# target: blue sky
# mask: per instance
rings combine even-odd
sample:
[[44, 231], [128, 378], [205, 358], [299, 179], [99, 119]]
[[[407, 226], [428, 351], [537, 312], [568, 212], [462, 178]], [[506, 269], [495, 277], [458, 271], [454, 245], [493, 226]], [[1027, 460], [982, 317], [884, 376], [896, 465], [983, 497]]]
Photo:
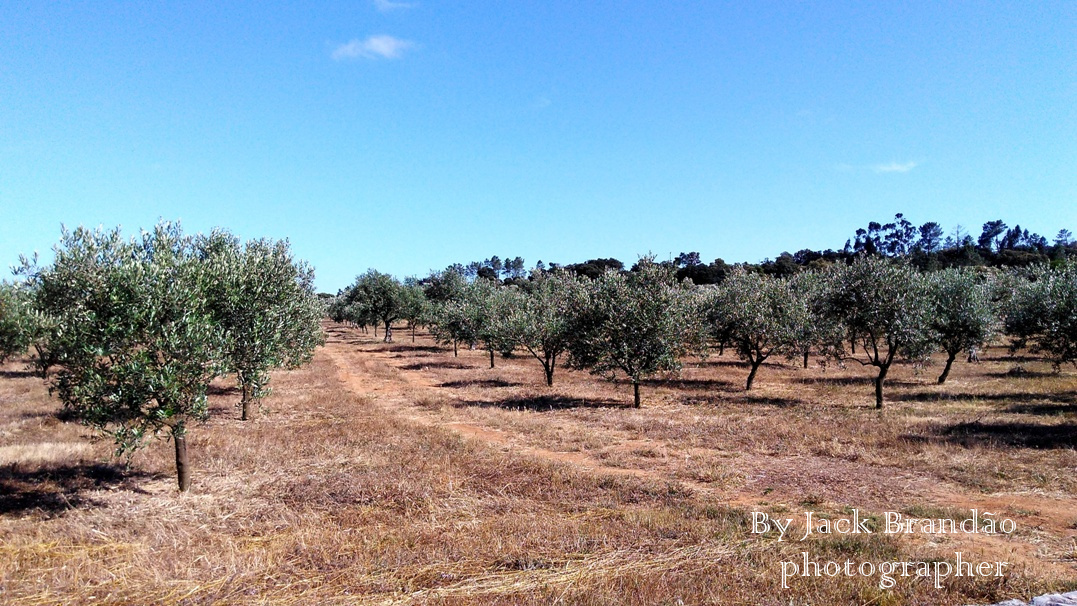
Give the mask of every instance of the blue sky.
[[999, 218], [1051, 237], [1062, 227], [1077, 231], [1077, 2], [904, 2], [900, 3], [702, 2], [459, 2], [360, 0], [323, 3], [136, 2], [4, 2], [0, 13], [0, 263], [13, 264], [20, 252], [49, 252], [62, 224], [150, 226], [159, 218], [181, 219], [188, 232], [225, 226], [242, 237], [289, 237], [297, 254], [317, 267], [319, 288], [333, 292], [370, 266], [402, 276], [496, 255], [565, 263], [611, 255], [629, 263], [650, 250], [661, 258], [694, 249], [706, 260], [753, 261], [804, 248], [840, 247], [858, 227], [902, 212], [916, 224], [932, 221], [978, 233], [982, 222]]

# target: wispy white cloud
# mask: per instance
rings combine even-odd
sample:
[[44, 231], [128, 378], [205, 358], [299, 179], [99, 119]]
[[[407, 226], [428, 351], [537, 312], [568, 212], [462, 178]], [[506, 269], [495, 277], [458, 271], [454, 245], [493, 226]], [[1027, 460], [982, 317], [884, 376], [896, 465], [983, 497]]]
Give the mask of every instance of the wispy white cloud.
[[337, 46], [331, 53], [331, 58], [338, 61], [343, 60], [364, 58], [371, 59], [381, 58], [388, 59], [396, 59], [401, 57], [404, 52], [415, 47], [413, 42], [396, 38], [389, 35], [374, 35], [362, 40], [354, 39], [347, 43]]
[[923, 163], [919, 161], [898, 162], [893, 161], [888, 163], [881, 163], [870, 165], [858, 165], [847, 163], [839, 163], [833, 166], [834, 171], [849, 173], [867, 171], [879, 174], [908, 173]]
[[919, 163], [915, 161], [903, 162], [905, 163], [893, 162], [881, 164], [877, 164], [871, 167], [871, 170], [877, 173], [905, 173], [909, 172], [918, 166]]
[[406, 9], [413, 8], [417, 4], [414, 2], [405, 2], [390, 0], [373, 0], [373, 3], [377, 10], [384, 13], [399, 9]]

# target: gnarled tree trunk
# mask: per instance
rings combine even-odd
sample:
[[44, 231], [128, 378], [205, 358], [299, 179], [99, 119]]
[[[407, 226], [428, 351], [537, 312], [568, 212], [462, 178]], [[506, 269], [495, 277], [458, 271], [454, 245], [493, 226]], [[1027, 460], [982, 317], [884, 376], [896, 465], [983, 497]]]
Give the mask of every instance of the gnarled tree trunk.
[[943, 384], [946, 380], [951, 369], [952, 365], [956, 358], [957, 352], [956, 350], [948, 353], [947, 361], [943, 370], [943, 371], [937, 380], [937, 384]]
[[883, 409], [883, 388], [885, 379], [888, 372], [889, 365], [879, 367], [879, 373], [875, 380], [876, 409]]

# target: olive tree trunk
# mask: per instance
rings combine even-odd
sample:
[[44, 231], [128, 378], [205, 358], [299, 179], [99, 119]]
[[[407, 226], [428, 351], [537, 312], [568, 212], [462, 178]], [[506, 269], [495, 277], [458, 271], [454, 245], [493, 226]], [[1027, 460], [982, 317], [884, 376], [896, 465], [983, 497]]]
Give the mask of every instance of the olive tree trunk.
[[883, 388], [885, 379], [889, 369], [889, 365], [890, 364], [879, 366], [879, 373], [875, 380], [875, 388], [876, 404], [875, 408], [881, 410], [883, 407]]
[[185, 431], [182, 427], [173, 429], [172, 437], [174, 442], [175, 448], [176, 466], [178, 485], [180, 492], [188, 492], [191, 483]]
[[750, 362], [751, 366], [750, 372], [747, 378], [745, 391], [750, 391], [751, 389], [758, 370], [762, 363], [762, 359]]
[[247, 384], [243, 384], [242, 387], [241, 414], [241, 420], [246, 421], [250, 419], [250, 406], [252, 399], [252, 387]]
[[957, 355], [957, 351], [948, 352], [947, 360], [943, 371], [937, 380], [937, 384], [943, 384], [946, 380], [951, 369], [952, 365], [955, 360]]

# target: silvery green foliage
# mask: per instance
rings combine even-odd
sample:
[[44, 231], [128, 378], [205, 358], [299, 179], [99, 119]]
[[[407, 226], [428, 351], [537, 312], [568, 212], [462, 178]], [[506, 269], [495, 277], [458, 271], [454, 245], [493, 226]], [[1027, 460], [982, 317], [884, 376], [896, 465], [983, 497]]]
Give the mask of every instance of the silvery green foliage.
[[997, 306], [993, 299], [996, 289], [991, 275], [967, 269], [950, 268], [925, 275], [934, 305], [932, 327], [937, 335], [940, 348], [947, 353], [947, 360], [943, 371], [938, 379], [938, 383], [944, 383], [958, 354], [981, 346], [989, 341], [997, 334], [1000, 322]]
[[505, 345], [524, 348], [542, 364], [547, 385], [551, 387], [558, 358], [567, 352], [577, 332], [578, 312], [586, 306], [586, 290], [579, 278], [567, 272], [552, 272], [535, 275], [525, 291], [510, 290], [506, 296], [507, 300], [499, 324], [504, 331]]
[[462, 269], [451, 267], [439, 272], [432, 272], [423, 284], [424, 294], [429, 302], [436, 304], [458, 298], [468, 283]]
[[504, 318], [508, 314], [509, 306], [515, 301], [510, 295], [515, 289], [501, 286], [491, 280], [477, 279], [465, 288], [461, 301], [466, 309], [466, 315], [475, 341], [491, 354], [491, 367], [493, 367], [493, 353], [498, 352], [511, 354], [514, 348], [514, 344], [504, 325]]
[[314, 271], [307, 263], [294, 259], [288, 241], [252, 240], [243, 245], [229, 232], [217, 230], [210, 235], [198, 238], [197, 243], [201, 255], [213, 275], [206, 292], [213, 315], [225, 338], [223, 352], [228, 371], [236, 374], [242, 392], [243, 419], [249, 418], [249, 401], [268, 395], [269, 370], [277, 368], [295, 368], [309, 362], [316, 347], [325, 343], [320, 321], [325, 309], [314, 293]]
[[184, 445], [183, 466], [186, 460], [184, 435], [190, 422], [207, 418], [206, 388], [211, 380], [223, 370], [224, 334], [212, 315], [205, 293], [215, 278], [211, 266], [200, 259], [192, 238], [184, 235], [177, 224], [163, 223], [131, 240], [124, 240], [118, 230], [64, 230], [52, 265], [42, 268], [24, 263], [22, 270], [37, 295], [37, 306], [54, 321], [47, 343], [53, 363], [60, 368], [49, 384], [75, 418], [114, 437], [120, 452], [133, 452], [148, 437], [166, 429], [177, 442], [177, 468], [182, 489], [186, 490], [185, 472], [180, 463], [180, 444]]
[[700, 332], [695, 298], [690, 287], [676, 281], [674, 267], [654, 263], [652, 257], [640, 260], [637, 271], [626, 273], [608, 271], [587, 286], [578, 303], [585, 307], [578, 312], [578, 332], [570, 347], [570, 365], [579, 368], [587, 368], [612, 380], [618, 372], [623, 372], [633, 384], [636, 407], [640, 406], [639, 381], [662, 371], [675, 371], [681, 368], [680, 358], [690, 352]]
[[409, 327], [412, 330], [413, 340], [415, 327], [424, 323], [428, 315], [428, 311], [429, 303], [425, 295], [423, 287], [413, 278], [408, 278], [405, 282], [402, 294], [403, 309], [401, 313], [401, 317], [408, 322]]
[[456, 352], [459, 343], [465, 343], [471, 346], [479, 344], [491, 352], [510, 352], [512, 348], [500, 323], [500, 319], [504, 314], [508, 301], [503, 288], [488, 280], [478, 279], [470, 283], [464, 282], [454, 288], [450, 298], [433, 303], [429, 321], [430, 327], [436, 341], [443, 344], [452, 343]]
[[921, 359], [930, 354], [937, 342], [937, 334], [933, 327], [934, 307], [926, 279], [913, 268], [876, 257], [861, 257], [851, 264], [833, 266], [826, 277], [827, 283], [820, 301], [821, 307], [832, 320], [842, 328], [838, 334], [850, 335], [859, 344], [858, 353], [852, 354], [843, 338], [832, 337], [827, 349], [829, 354], [842, 360], [853, 361], [879, 368], [875, 381], [876, 407], [883, 408], [883, 383], [893, 362], [896, 358]]
[[432, 335], [437, 343], [445, 345], [452, 344], [455, 356], [459, 343], [472, 344], [477, 341], [474, 318], [472, 316], [473, 310], [462, 297], [435, 302], [429, 312], [428, 324]]
[[1030, 280], [1018, 283], [1007, 306], [1005, 316], [1006, 331], [1015, 338], [1014, 347], [1029, 346], [1033, 352], [1046, 354], [1057, 368], [1067, 362], [1077, 365], [1077, 264], [1071, 262], [1054, 269], [1047, 266], [1040, 266], [1032, 270]]
[[751, 369], [746, 382], [746, 390], [750, 390], [760, 365], [773, 354], [798, 354], [804, 338], [805, 327], [810, 322], [807, 301], [794, 293], [790, 281], [765, 275], [738, 270], [729, 275], [711, 294], [707, 316], [712, 320], [712, 331], [732, 344], [740, 357], [750, 364]]
[[344, 310], [347, 304], [346, 299], [342, 292], [330, 299], [326, 306], [326, 314], [331, 320], [338, 323], [342, 323], [350, 321], [347, 317]]
[[34, 341], [36, 335], [39, 331], [39, 316], [35, 311], [32, 304], [32, 295], [26, 285], [0, 282], [0, 363], [4, 362], [8, 357], [26, 352]]
[[808, 358], [812, 350], [822, 351], [840, 330], [838, 325], [819, 305], [827, 284], [825, 273], [821, 271], [811, 270], [798, 273], [789, 279], [790, 296], [794, 299], [792, 316], [793, 340], [791, 349], [785, 353], [788, 358], [801, 357], [804, 368], [808, 367]]
[[381, 324], [385, 327], [384, 342], [392, 342], [392, 323], [403, 317], [408, 305], [403, 285], [390, 275], [372, 269], [357, 277], [356, 282], [346, 290], [344, 295], [347, 302], [346, 312], [350, 320], [360, 325]]

